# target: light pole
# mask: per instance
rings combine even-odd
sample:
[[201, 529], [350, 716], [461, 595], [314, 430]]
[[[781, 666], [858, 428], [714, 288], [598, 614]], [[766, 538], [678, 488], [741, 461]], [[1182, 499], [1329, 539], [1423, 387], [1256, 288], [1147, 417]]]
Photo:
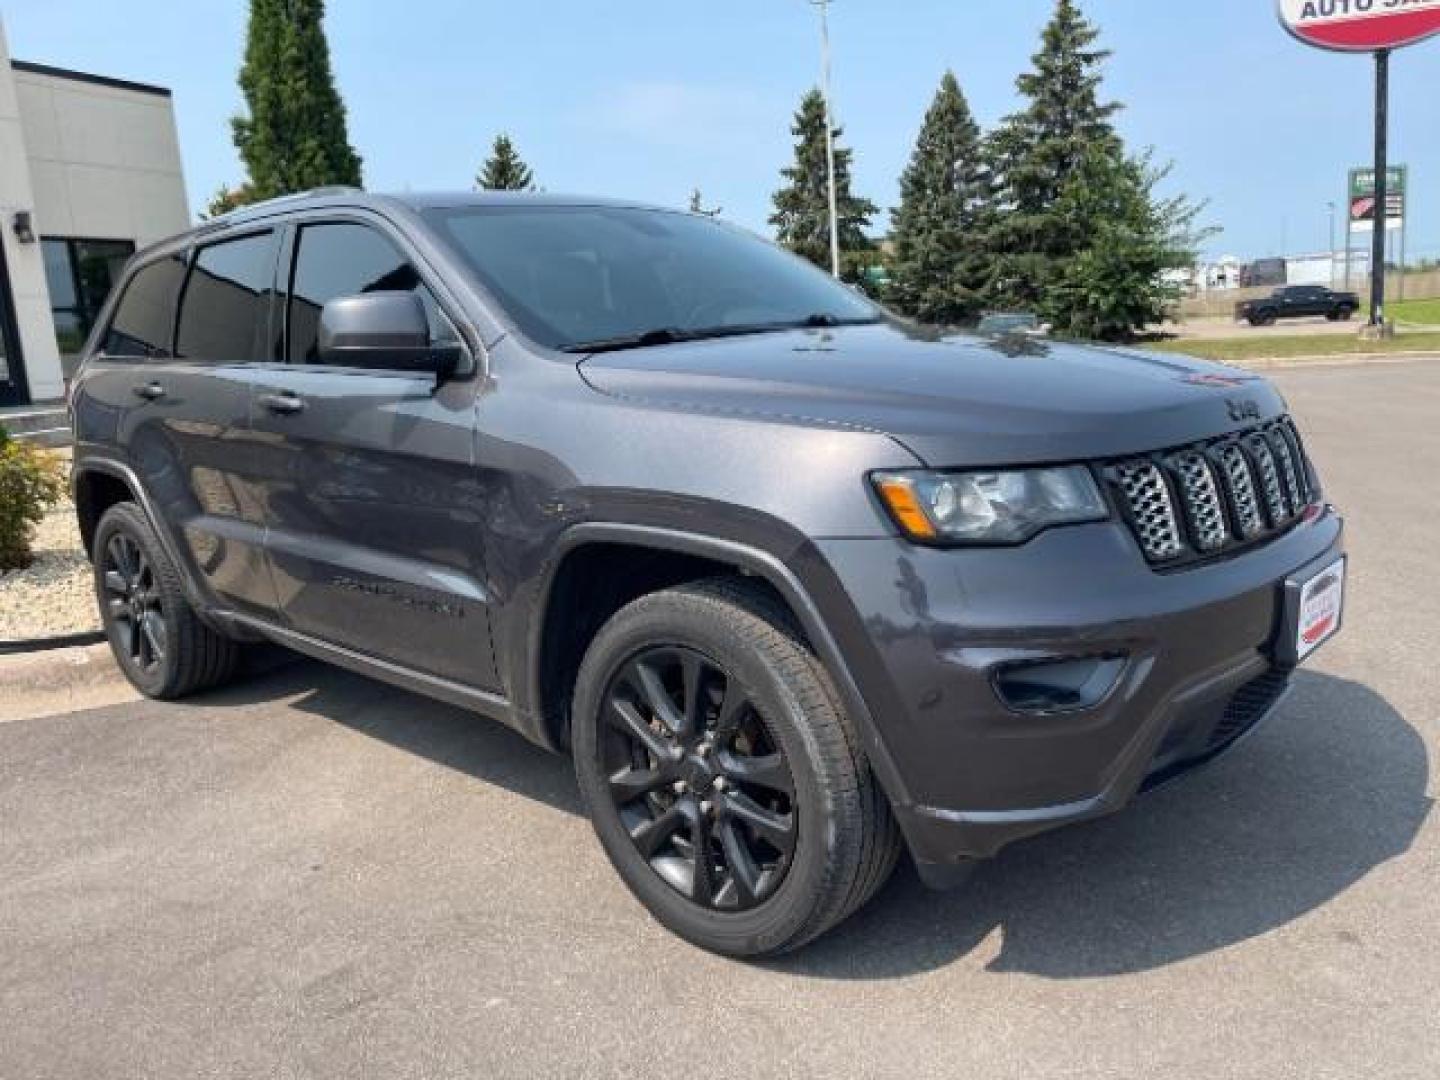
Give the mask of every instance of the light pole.
[[1330, 287], [1333, 289], [1335, 285], [1336, 225], [1337, 204], [1331, 200], [1327, 204], [1329, 215], [1329, 246], [1328, 250]]
[[840, 275], [839, 231], [831, 98], [831, 63], [828, 24], [828, 7], [831, 0], [810, 0], [819, 9], [820, 17], [822, 57], [822, 95], [824, 103], [825, 142], [826, 146], [829, 226], [832, 275], [838, 279]]

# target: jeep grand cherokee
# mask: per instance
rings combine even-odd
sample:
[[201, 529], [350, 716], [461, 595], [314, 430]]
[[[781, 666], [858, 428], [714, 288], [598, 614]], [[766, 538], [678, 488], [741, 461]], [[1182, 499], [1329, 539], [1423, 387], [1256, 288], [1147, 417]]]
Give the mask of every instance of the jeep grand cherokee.
[[546, 748], [569, 752], [599, 840], [625, 883], [663, 924], [709, 950], [750, 957], [796, 949], [865, 904], [906, 850], [928, 882], [948, 885], [1010, 841], [1119, 809], [1141, 791], [1227, 749], [1275, 707], [1295, 666], [1338, 628], [1344, 577], [1341, 532], [1282, 399], [1264, 379], [1199, 361], [1072, 344], [945, 335], [909, 325], [772, 245], [709, 218], [602, 200], [486, 195], [381, 197], [334, 189], [270, 202], [227, 215], [137, 255], [90, 338], [73, 392], [76, 501], [106, 630], [122, 670], [145, 695], [175, 699], [231, 678], [246, 642], [270, 641], [493, 717]]

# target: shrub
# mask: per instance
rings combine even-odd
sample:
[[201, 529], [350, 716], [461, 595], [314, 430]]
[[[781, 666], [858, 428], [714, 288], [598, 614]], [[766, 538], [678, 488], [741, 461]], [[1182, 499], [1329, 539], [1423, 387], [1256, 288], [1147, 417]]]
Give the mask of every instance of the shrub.
[[4, 428], [0, 426], [0, 572], [27, 567], [32, 561], [31, 545], [35, 526], [42, 520], [47, 510], [61, 500], [65, 491], [64, 467], [59, 456], [43, 449], [11, 438]]

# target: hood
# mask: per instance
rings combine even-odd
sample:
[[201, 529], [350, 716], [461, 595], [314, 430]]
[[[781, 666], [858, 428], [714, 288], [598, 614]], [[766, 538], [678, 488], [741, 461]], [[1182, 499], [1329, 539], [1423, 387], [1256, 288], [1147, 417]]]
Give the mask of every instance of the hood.
[[599, 392], [656, 406], [850, 428], [889, 435], [931, 466], [1024, 464], [1112, 457], [1176, 446], [1246, 427], [1281, 414], [1286, 406], [1276, 391], [1261, 377], [1206, 361], [1143, 351], [1013, 338], [990, 340], [964, 335], [930, 335], [907, 325], [887, 322], [874, 325], [756, 335], [600, 354], [580, 361], [581, 375]]

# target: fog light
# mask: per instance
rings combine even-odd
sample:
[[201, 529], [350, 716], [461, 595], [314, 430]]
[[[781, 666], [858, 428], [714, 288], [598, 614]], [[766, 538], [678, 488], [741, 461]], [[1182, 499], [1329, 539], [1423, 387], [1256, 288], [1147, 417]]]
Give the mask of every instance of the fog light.
[[1117, 655], [1062, 659], [1053, 661], [1023, 661], [999, 665], [993, 671], [993, 684], [997, 695], [1006, 707], [1016, 712], [1040, 715], [1078, 711], [1092, 708], [1104, 700], [1117, 684], [1125, 665], [1125, 657]]

